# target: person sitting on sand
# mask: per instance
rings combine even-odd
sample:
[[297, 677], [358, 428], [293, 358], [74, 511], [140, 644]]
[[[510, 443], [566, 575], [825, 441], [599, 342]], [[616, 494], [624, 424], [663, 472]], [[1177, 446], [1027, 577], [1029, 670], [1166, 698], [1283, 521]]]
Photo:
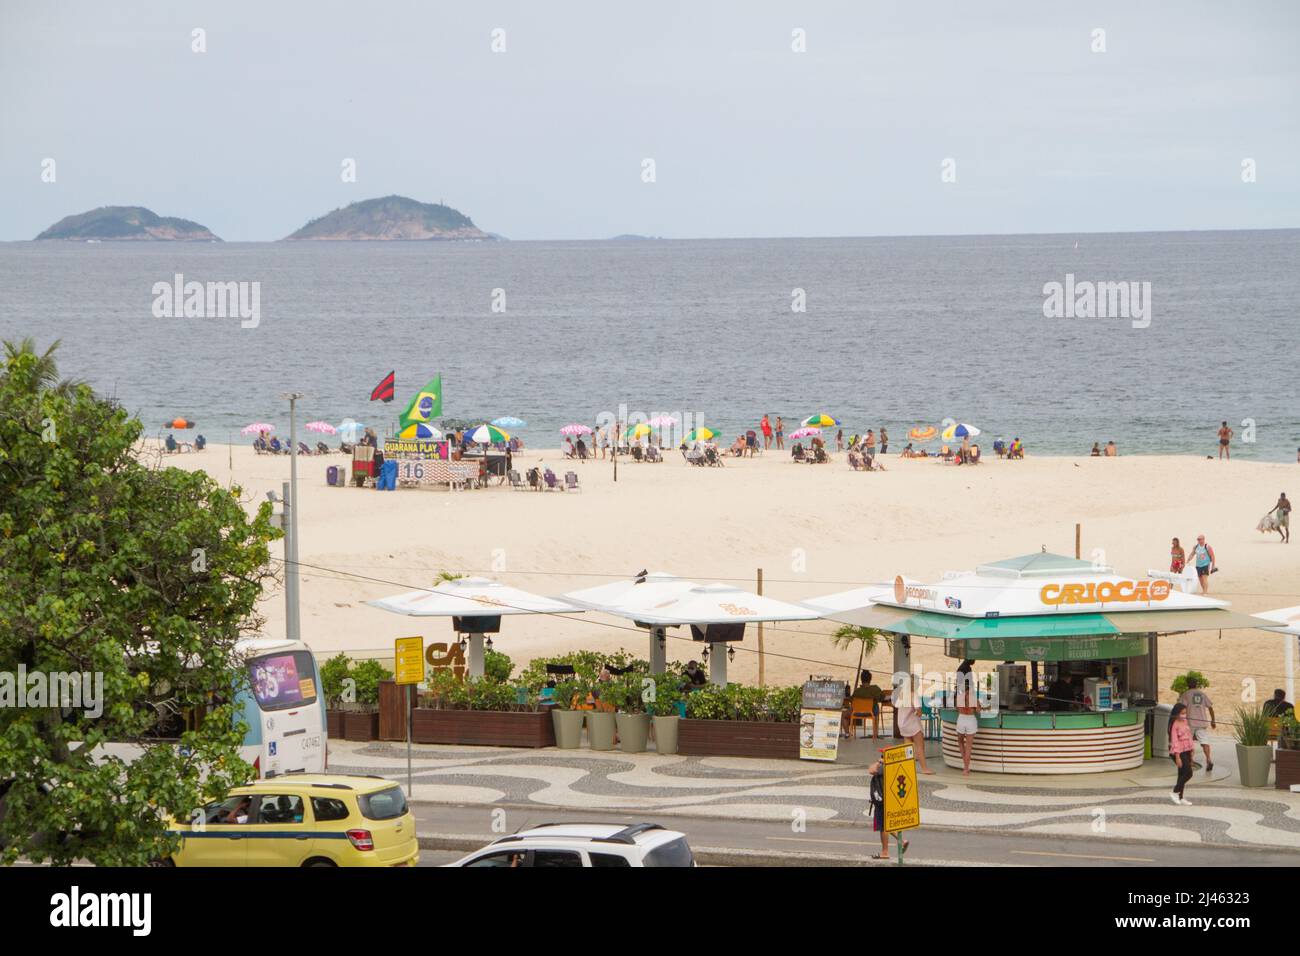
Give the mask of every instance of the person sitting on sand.
[[743, 436], [738, 435], [729, 450], [732, 455], [736, 457], [743, 457], [746, 449], [746, 440]]
[[905, 447], [902, 452], [902, 457], [906, 458], [910, 458], [914, 457], [914, 452], [912, 443], [909, 442]]
[[1107, 444], [1104, 450], [1104, 457], [1117, 457], [1118, 453], [1117, 448], [1113, 440], [1107, 442]]
[[981, 454], [979, 446], [976, 444], [971, 446], [969, 456], [969, 463], [974, 464], [979, 464]]
[[1009, 448], [1007, 457], [1010, 459], [1023, 459], [1025, 452], [1023, 442], [1017, 437], [1015, 437]]
[[567, 447], [564, 452], [564, 457], [569, 459], [576, 457], [576, 450], [573, 439], [571, 436], [565, 439]]
[[1090, 455], [1092, 457], [1098, 457], [1102, 456], [1102, 453], [1099, 442], [1095, 442], [1091, 450]]

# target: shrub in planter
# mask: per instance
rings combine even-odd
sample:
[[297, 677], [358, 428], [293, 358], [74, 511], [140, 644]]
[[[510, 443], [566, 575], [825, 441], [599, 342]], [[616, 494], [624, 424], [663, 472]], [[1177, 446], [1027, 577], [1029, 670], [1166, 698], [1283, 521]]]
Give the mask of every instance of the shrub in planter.
[[1262, 707], [1236, 707], [1235, 725], [1236, 748], [1241, 784], [1247, 787], [1262, 787], [1267, 785], [1270, 765], [1272, 760], [1272, 748], [1269, 744], [1270, 719], [1263, 712]]
[[493, 649], [486, 649], [484, 663], [485, 678], [500, 683], [508, 682], [514, 669], [513, 663], [507, 655]]
[[678, 726], [679, 718], [677, 704], [684, 698], [681, 675], [669, 673], [652, 675], [655, 682], [653, 697], [645, 703], [650, 714], [656, 743], [656, 751], [661, 754], [675, 754], [678, 749]]
[[327, 737], [331, 739], [342, 739], [344, 734], [342, 706], [346, 697], [352, 697], [351, 686], [346, 682], [350, 674], [350, 661], [346, 654], [341, 653], [324, 662], [320, 667], [321, 683], [321, 693], [325, 701], [327, 728]]
[[1287, 790], [1293, 785], [1300, 784], [1300, 724], [1297, 720], [1293, 711], [1288, 711], [1280, 720], [1278, 746], [1274, 756], [1275, 760], [1275, 788]]
[[650, 727], [650, 716], [646, 711], [646, 696], [656, 696], [648, 690], [656, 685], [651, 681], [648, 687], [645, 682], [650, 679], [634, 671], [602, 684], [601, 699], [617, 708], [615, 717], [620, 751], [637, 753], [645, 751]]
[[554, 723], [557, 747], [564, 749], [575, 749], [580, 748], [585, 711], [571, 709], [571, 703], [576, 696], [580, 700], [585, 699], [588, 692], [588, 686], [585, 681], [571, 680], [558, 683], [554, 688], [553, 701], [551, 712]]
[[643, 672], [649, 668], [645, 660], [636, 658], [628, 651], [621, 649], [612, 653], [601, 653], [582, 651], [532, 660], [519, 675], [518, 682], [537, 692], [546, 685], [549, 676], [546, 671], [546, 664], [567, 664], [574, 668], [574, 677], [594, 683], [602, 667], [608, 665], [621, 669], [628, 667]]

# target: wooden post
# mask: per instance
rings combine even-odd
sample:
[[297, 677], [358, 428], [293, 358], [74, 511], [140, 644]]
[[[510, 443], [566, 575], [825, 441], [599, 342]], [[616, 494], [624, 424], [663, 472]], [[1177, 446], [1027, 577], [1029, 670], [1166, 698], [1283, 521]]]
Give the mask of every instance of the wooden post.
[[1081, 559], [1081, 524], [1076, 522], [1075, 529], [1075, 556], [1076, 560]]
[[[765, 686], [765, 666], [764, 643], [764, 631], [763, 624], [760, 620], [758, 624], [758, 686]], [[761, 596], [763, 593], [763, 568], [757, 568], [757, 594]]]

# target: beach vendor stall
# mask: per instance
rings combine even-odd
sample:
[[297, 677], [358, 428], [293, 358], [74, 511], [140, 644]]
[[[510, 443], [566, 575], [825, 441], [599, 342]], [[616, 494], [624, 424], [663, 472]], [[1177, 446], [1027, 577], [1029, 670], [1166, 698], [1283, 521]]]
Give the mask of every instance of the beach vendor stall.
[[[948, 573], [935, 583], [924, 584], [897, 577], [892, 587], [867, 588], [805, 603], [825, 610], [829, 619], [897, 634], [895, 669], [910, 674], [909, 643], [912, 638], [944, 640], [944, 654], [954, 662], [973, 661], [979, 701], [971, 722], [969, 697], [961, 700], [973, 738], [971, 770], [1028, 774], [1077, 774], [1137, 768], [1148, 755], [1153, 722], [1159, 689], [1157, 635], [1236, 628], [1268, 628], [1276, 623], [1229, 610], [1226, 601], [1181, 592], [1165, 580], [1128, 578], [1103, 565], [1043, 552], [983, 565], [970, 572]], [[962, 767], [958, 736], [957, 679], [930, 686], [941, 718], [943, 759], [948, 766]]]
[[384, 453], [387, 459], [397, 461], [397, 483], [402, 486], [445, 484], [454, 489], [460, 487], [474, 487], [482, 484], [484, 477], [482, 459], [455, 460], [449, 441], [445, 440], [442, 432], [431, 426], [416, 423], [409, 426], [395, 437], [384, 440]]

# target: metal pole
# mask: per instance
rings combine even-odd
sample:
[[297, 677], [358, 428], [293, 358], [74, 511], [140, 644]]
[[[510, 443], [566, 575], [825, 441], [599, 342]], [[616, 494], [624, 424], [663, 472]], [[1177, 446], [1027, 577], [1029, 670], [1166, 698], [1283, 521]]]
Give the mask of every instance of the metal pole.
[[406, 725], [407, 758], [408, 772], [408, 799], [413, 799], [412, 747], [413, 698], [414, 698], [415, 685], [406, 685], [407, 718]]
[[[765, 686], [765, 664], [764, 641], [764, 629], [763, 622], [759, 621], [757, 627], [758, 655], [758, 686]], [[763, 568], [757, 568], [757, 593], [760, 597], [763, 593]]]
[[300, 393], [288, 393], [284, 397], [288, 399], [290, 406], [290, 429], [291, 459], [290, 494], [285, 500], [293, 499], [290, 514], [291, 533], [288, 542], [288, 547], [291, 552], [286, 573], [286, 591], [290, 598], [290, 614], [287, 621], [287, 636], [289, 640], [296, 641], [300, 640], [300, 605], [298, 569], [299, 561], [298, 510], [296, 496], [298, 488], [297, 473], [296, 400], [302, 397]]
[[1075, 528], [1075, 556], [1076, 560], [1081, 559], [1081, 524], [1076, 523]]
[[282, 528], [284, 532], [286, 621], [286, 636], [292, 639], [295, 625], [294, 620], [297, 605], [296, 598], [296, 567], [294, 563], [292, 542], [293, 536], [293, 508], [290, 497], [290, 483], [285, 481], [282, 485]]

